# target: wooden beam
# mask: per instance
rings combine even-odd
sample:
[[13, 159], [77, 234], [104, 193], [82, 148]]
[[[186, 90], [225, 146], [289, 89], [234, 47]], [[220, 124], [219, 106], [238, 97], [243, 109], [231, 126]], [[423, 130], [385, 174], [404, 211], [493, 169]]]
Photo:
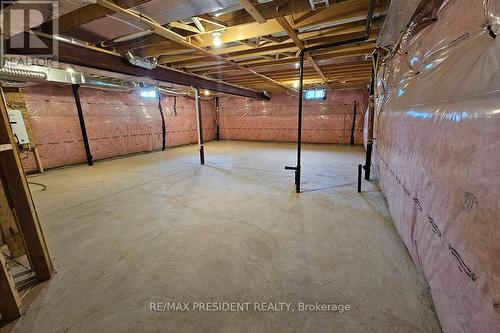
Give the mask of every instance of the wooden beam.
[[196, 27], [201, 31], [199, 32], [205, 32], [205, 28], [198, 17], [193, 17], [191, 18]]
[[0, 156], [0, 175], [6, 196], [11, 204], [19, 225], [20, 230], [26, 246], [26, 251], [30, 264], [36, 275], [38, 280], [42, 281], [50, 279], [53, 270], [52, 265], [47, 249], [36, 210], [22, 165], [17, 147], [15, 147], [15, 143], [7, 113], [7, 109], [5, 97], [2, 90], [0, 88], [0, 144], [11, 144], [15, 149], [1, 153]]
[[[315, 51], [314, 56], [316, 61], [332, 60], [341, 57], [358, 56], [371, 53], [375, 47], [375, 43], [364, 43], [366, 44], [342, 46], [325, 50]], [[282, 59], [275, 61], [267, 61], [259, 59], [244, 61], [240, 62], [240, 64], [245, 65], [253, 69], [271, 67], [290, 64], [297, 63], [297, 59], [287, 58], [289, 59]], [[214, 73], [235, 72], [239, 70], [227, 65], [219, 65], [215, 66], [210, 66], [199, 67], [192, 70], [193, 72], [210, 73]]]
[[264, 23], [267, 21], [262, 15], [256, 7], [256, 3], [250, 0], [240, 0], [240, 3], [247, 12], [259, 23]]
[[[293, 41], [289, 43], [284, 43], [236, 52], [232, 52], [231, 48], [210, 51], [211, 54], [222, 54], [226, 50], [230, 52], [224, 56], [229, 60], [237, 60], [253, 56], [257, 57], [263, 54], [266, 55], [270, 55], [278, 53], [291, 52], [295, 52], [299, 49]], [[306, 40], [307, 46], [310, 46], [318, 44], [334, 42], [343, 39], [348, 39], [353, 36], [356, 37], [365, 32], [365, 28], [364, 25], [357, 25], [347, 28], [349, 29], [343, 29], [337, 30], [334, 34], [312, 38]], [[174, 60], [170, 58], [164, 59], [160, 58], [159, 63], [170, 63], [187, 61], [193, 63], [200, 63], [206, 60], [210, 60], [210, 57], [202, 56], [196, 57], [191, 55], [184, 57], [178, 57]], [[273, 22], [279, 26], [279, 32], [283, 32], [283, 29], [279, 23], [275, 20], [271, 20], [266, 23], [266, 25]], [[373, 34], [372, 38], [376, 38], [376, 34]], [[378, 28], [374, 28], [374, 32], [376, 32]]]
[[[259, 13], [267, 20], [274, 18], [276, 16], [282, 16], [300, 13], [303, 12], [310, 11], [310, 6], [307, 0], [294, 1], [288, 0], [277, 0], [259, 4], [254, 4]], [[254, 19], [245, 9], [240, 10], [221, 15], [216, 19], [226, 22], [230, 26], [234, 26], [246, 24], [254, 22]]]
[[277, 17], [275, 18], [278, 23], [279, 23], [283, 30], [287, 33], [297, 46], [300, 50], [304, 49], [305, 47], [303, 43], [298, 36], [285, 17]]
[[199, 20], [201, 20], [213, 25], [217, 26], [221, 28], [225, 28], [229, 25], [227, 23], [210, 16], [203, 14], [205, 15], [201, 15], [197, 16]]
[[[295, 31], [291, 26], [285, 17], [276, 17], [276, 19], [281, 26], [284, 30], [292, 39], [299, 49], [300, 50], [304, 50], [305, 46]], [[327, 79], [324, 74], [317, 63], [309, 53], [306, 53], [305, 56], [306, 59], [313, 67], [320, 76], [326, 85]]]
[[[262, 55], [269, 55], [286, 52], [296, 52], [299, 48], [293, 43], [284, 43], [282, 44], [257, 48], [253, 49], [231, 53], [226, 55], [225, 59], [233, 61], [243, 59], [247, 59], [251, 57], [258, 57]], [[340, 34], [332, 36], [317, 38], [308, 40], [307, 47], [321, 44], [330, 43], [362, 36], [362, 32], [352, 33]], [[214, 61], [212, 56], [203, 56], [201, 57], [190, 57], [186, 60], [178, 59], [172, 66], [179, 68], [187, 67], [192, 68], [205, 66], [204, 62]], [[368, 41], [368, 42], [376, 39], [376, 31], [373, 31]], [[161, 56], [158, 63], [164, 63], [169, 62], [163, 60]]]
[[[368, 8], [370, 0], [347, 0], [345, 1], [337, 2], [330, 5], [330, 6], [319, 11], [315, 14], [295, 23], [295, 28], [301, 28], [307, 26], [338, 21], [338, 20], [353, 19], [357, 17], [366, 18]], [[385, 3], [378, 3], [375, 9], [375, 13], [378, 14], [382, 12], [385, 8]]]
[[309, 53], [307, 53], [306, 52], [305, 57], [307, 60], [313, 67], [322, 79], [325, 84], [328, 80], [327, 78], [317, 63]]
[[21, 302], [20, 297], [14, 283], [13, 279], [8, 270], [6, 264], [5, 260], [2, 254], [0, 252], [0, 313], [3, 319], [8, 320], [18, 319], [21, 315], [20, 307], [21, 309]]
[[202, 32], [197, 27], [187, 24], [179, 22], [172, 22], [168, 24], [170, 27], [175, 28], [181, 29], [186, 31], [193, 32], [197, 34]]

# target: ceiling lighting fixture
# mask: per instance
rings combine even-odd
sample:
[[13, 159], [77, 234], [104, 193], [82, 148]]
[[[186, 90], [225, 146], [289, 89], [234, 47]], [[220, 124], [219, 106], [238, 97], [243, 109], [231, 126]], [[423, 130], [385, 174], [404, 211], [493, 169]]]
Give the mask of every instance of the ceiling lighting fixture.
[[293, 83], [293, 87], [296, 88], [300, 87], [299, 86], [299, 81], [294, 81]]
[[294, 67], [295, 65], [295, 68], [299, 68], [300, 66], [300, 64], [299, 63], [295, 63]]
[[219, 31], [217, 31], [212, 33], [213, 41], [213, 45], [216, 47], [218, 47], [222, 45], [222, 42], [220, 38], [221, 36], [221, 32]]
[[154, 98], [158, 97], [158, 94], [156, 90], [152, 89], [147, 89], [149, 90], [141, 90], [139, 93], [142, 98]]
[[205, 96], [209, 96], [210, 94], [209, 90], [205, 90], [204, 92]]

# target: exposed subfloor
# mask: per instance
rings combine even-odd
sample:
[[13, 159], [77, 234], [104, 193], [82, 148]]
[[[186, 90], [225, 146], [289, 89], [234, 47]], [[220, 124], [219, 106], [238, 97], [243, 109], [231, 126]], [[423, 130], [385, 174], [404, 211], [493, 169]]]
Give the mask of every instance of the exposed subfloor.
[[[199, 166], [196, 146], [183, 146], [165, 151], [97, 162], [93, 167], [82, 165], [53, 170], [42, 176], [30, 177], [30, 181], [46, 184], [46, 192], [36, 185], [32, 187], [48, 245], [57, 272], [15, 327], [16, 332], [330, 332], [441, 332], [427, 287], [411, 260], [392, 223], [385, 199], [375, 183], [364, 182], [362, 195], [356, 192], [356, 166], [365, 158], [362, 147], [323, 145], [305, 145], [303, 156], [303, 194], [294, 193], [293, 172], [284, 170], [284, 165], [295, 165], [295, 145], [283, 143], [223, 142], [206, 143], [206, 166]], [[291, 302], [295, 312], [214, 312], [150, 312], [150, 302]], [[298, 312], [298, 302], [348, 304], [352, 309], [347, 312]]]

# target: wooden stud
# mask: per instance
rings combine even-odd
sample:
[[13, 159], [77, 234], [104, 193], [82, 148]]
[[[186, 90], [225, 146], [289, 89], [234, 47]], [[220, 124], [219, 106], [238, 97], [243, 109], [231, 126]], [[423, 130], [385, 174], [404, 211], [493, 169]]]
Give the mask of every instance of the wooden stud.
[[44, 170], [43, 166], [42, 161], [39, 154], [38, 148], [34, 147], [32, 150], [34, 154], [35, 159], [37, 166], [38, 169], [41, 174], [44, 174]]

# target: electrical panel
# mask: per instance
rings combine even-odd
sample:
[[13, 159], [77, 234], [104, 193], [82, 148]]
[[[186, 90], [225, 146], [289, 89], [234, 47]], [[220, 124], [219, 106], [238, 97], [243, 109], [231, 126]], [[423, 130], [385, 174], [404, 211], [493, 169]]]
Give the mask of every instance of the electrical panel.
[[20, 145], [29, 144], [29, 139], [28, 135], [22, 114], [21, 110], [8, 110], [8, 115], [10, 123], [16, 143]]

